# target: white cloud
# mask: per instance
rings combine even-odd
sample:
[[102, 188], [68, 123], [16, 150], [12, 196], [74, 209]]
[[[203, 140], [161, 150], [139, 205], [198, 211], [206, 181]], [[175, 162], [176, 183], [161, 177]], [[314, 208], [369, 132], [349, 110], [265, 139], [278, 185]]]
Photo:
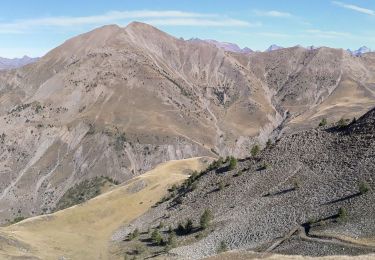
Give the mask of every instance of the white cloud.
[[293, 16], [293, 15], [287, 12], [283, 12], [275, 10], [266, 11], [262, 11], [256, 10], [254, 11], [257, 16], [275, 17], [280, 18], [288, 18]]
[[343, 37], [347, 37], [351, 36], [351, 34], [346, 32], [329, 31], [325, 31], [316, 29], [312, 29], [310, 30], [306, 30], [306, 34], [307, 33], [315, 37], [326, 38], [334, 38]]
[[268, 37], [274, 38], [278, 38], [293, 37], [292, 35], [282, 33], [268, 32], [260, 32], [262, 33], [258, 33], [258, 35]]
[[375, 11], [370, 9], [365, 8], [355, 5], [350, 4], [346, 4], [342, 2], [338, 1], [332, 1], [332, 3], [343, 8], [349, 9], [354, 11], [369, 15], [373, 16], [375, 15]]
[[0, 23], [0, 33], [23, 33], [28, 31], [31, 29], [36, 29], [52, 27], [70, 27], [88, 25], [99, 25], [122, 22], [125, 20], [133, 20], [135, 19], [143, 21], [149, 20], [154, 22], [155, 25], [173, 25], [177, 26], [181, 25], [204, 26], [253, 26], [253, 24], [246, 21], [232, 19], [215, 14], [211, 14], [188, 12], [173, 10], [157, 11], [141, 10], [139, 11], [115, 11], [109, 12], [99, 15], [75, 17], [52, 17], [18, 20], [6, 23]]
[[240, 20], [224, 18], [225, 19], [204, 19], [198, 18], [200, 19], [194, 18], [174, 18], [170, 19], [157, 19], [145, 20], [144, 22], [152, 25], [161, 26], [193, 26], [226, 27], [230, 26], [243, 27], [257, 27], [262, 25], [258, 22], [254, 23], [248, 23], [250, 22]]

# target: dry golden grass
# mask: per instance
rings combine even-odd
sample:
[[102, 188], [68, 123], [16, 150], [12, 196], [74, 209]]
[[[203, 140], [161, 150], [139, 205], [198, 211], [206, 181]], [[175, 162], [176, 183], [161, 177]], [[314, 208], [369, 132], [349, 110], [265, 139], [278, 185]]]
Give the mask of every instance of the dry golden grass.
[[[166, 194], [168, 188], [173, 184], [181, 182], [188, 177], [187, 173], [193, 170], [201, 170], [205, 168], [210, 160], [209, 158], [194, 158], [185, 160], [173, 161], [162, 164], [141, 176], [135, 178], [115, 189], [97, 197], [85, 203], [48, 215], [31, 218], [14, 225], [0, 229], [0, 256], [36, 256], [42, 259], [58, 259], [63, 256], [69, 259], [111, 259], [108, 253], [109, 241], [112, 234], [119, 226], [128, 223], [143, 214]], [[7, 243], [12, 239], [17, 240], [12, 244]], [[20, 243], [27, 244], [23, 248]], [[29, 246], [29, 250], [21, 249]]]

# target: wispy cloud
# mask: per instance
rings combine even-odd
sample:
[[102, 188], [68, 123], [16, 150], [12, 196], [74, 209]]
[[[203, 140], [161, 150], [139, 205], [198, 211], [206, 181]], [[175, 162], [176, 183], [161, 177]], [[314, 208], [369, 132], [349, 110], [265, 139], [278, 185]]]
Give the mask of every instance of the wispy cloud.
[[343, 8], [349, 9], [354, 11], [369, 15], [374, 16], [375, 16], [375, 11], [371, 9], [364, 8], [356, 5], [348, 4], [338, 1], [332, 1], [332, 3]]
[[274, 17], [281, 18], [288, 18], [293, 16], [293, 15], [287, 12], [285, 12], [274, 10], [266, 11], [254, 10], [254, 13], [258, 16]]
[[159, 26], [200, 26], [223, 27], [228, 27], [232, 26], [239, 27], [237, 26], [244, 27], [258, 27], [262, 25], [260, 22], [251, 23], [246, 21], [239, 20], [227, 18], [221, 19], [212, 19], [190, 18], [183, 18], [185, 19], [177, 18], [171, 18], [167, 19], [157, 19], [145, 20], [144, 22], [154, 25]]
[[4, 23], [0, 23], [0, 33], [24, 33], [31, 29], [36, 29], [52, 27], [69, 27], [89, 25], [97, 25], [123, 22], [126, 20], [138, 20], [152, 23], [156, 25], [167, 25], [180, 26], [184, 25], [199, 26], [253, 26], [258, 24], [240, 20], [233, 19], [216, 14], [211, 14], [190, 12], [186, 12], [175, 10], [156, 11], [144, 10], [138, 11], [115, 11], [109, 12], [99, 15], [75, 17], [51, 17], [20, 20]]
[[309, 29], [311, 30], [306, 30], [305, 32], [312, 36], [322, 38], [334, 38], [343, 37], [347, 37], [351, 36], [351, 34], [346, 32], [328, 31], [321, 30], [317, 29]]
[[291, 35], [282, 33], [268, 32], [260, 32], [262, 33], [258, 33], [258, 35], [272, 38], [279, 38], [294, 37]]

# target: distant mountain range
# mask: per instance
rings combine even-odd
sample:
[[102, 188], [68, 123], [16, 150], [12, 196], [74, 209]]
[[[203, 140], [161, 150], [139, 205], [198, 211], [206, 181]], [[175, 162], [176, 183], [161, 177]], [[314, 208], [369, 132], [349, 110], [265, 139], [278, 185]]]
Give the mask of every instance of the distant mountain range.
[[233, 43], [225, 42], [221, 42], [214, 40], [210, 39], [204, 40], [197, 38], [193, 38], [187, 41], [194, 42], [206, 42], [214, 45], [219, 48], [226, 50], [224, 51], [229, 51], [239, 53], [250, 53], [254, 51], [247, 47], [246, 47], [242, 49], [237, 44]]
[[40, 58], [33, 58], [26, 56], [21, 57], [23, 58], [15, 58], [11, 59], [5, 58], [0, 57], [0, 70], [15, 69], [31, 63], [35, 62]]
[[[220, 42], [215, 40], [209, 39], [204, 40], [197, 38], [193, 38], [187, 41], [198, 42], [205, 42], [210, 43], [223, 50], [238, 53], [245, 53], [245, 54], [254, 52], [256, 52], [251, 49], [247, 47], [242, 48], [237, 45], [238, 44], [227, 42]], [[356, 50], [353, 50], [347, 49], [348, 52], [357, 57], [369, 52], [371, 52], [371, 49], [365, 46], [363, 46]], [[284, 47], [275, 44], [271, 44], [264, 52], [269, 52], [284, 49]], [[319, 47], [311, 45], [306, 47], [299, 45], [296, 46], [310, 50], [313, 50], [319, 48]], [[261, 51], [256, 51], [259, 52]]]

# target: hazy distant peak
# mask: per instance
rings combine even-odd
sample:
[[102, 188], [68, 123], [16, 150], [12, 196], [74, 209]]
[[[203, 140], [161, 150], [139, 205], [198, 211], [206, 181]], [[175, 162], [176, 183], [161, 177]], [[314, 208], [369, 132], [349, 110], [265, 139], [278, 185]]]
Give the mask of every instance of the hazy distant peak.
[[285, 48], [280, 46], [279, 46], [275, 44], [272, 44], [272, 45], [264, 51], [268, 52], [273, 51]]
[[242, 49], [237, 44], [228, 42], [220, 42], [212, 39], [202, 40], [198, 38], [192, 38], [188, 41], [196, 42], [200, 42], [198, 41], [205, 42], [215, 45], [218, 48], [222, 49], [226, 51], [234, 52], [239, 53], [249, 53], [253, 52], [250, 48], [246, 47]]
[[371, 49], [366, 46], [363, 46], [358, 49], [353, 51], [349, 49], [347, 51], [351, 53], [353, 56], [357, 56], [357, 57], [369, 52], [371, 52]]
[[0, 57], [0, 70], [15, 69], [37, 61], [40, 58], [32, 58], [26, 55], [25, 55], [21, 58], [14, 58], [10, 59], [8, 58], [4, 58]]

